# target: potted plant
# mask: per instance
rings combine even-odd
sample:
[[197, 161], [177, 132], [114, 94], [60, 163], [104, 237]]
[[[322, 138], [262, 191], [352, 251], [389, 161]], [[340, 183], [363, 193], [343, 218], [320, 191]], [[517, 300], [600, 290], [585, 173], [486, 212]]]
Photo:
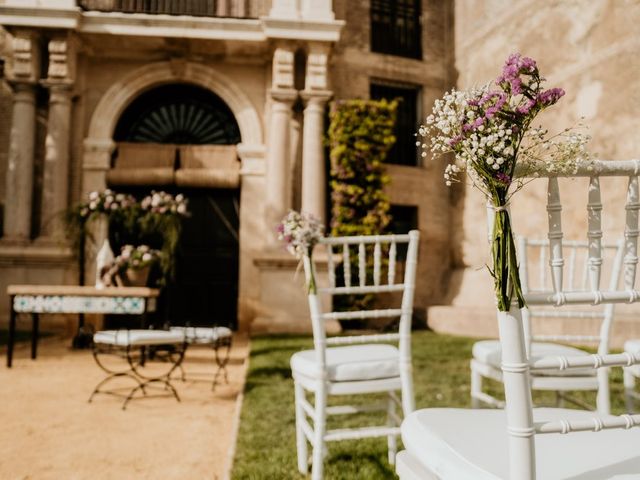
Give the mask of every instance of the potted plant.
[[161, 252], [151, 248], [147, 245], [141, 245], [137, 246], [129, 245], [122, 246], [120, 253], [106, 269], [102, 274], [103, 283], [108, 286], [116, 285], [121, 286], [146, 286], [148, 281], [149, 273], [152, 266], [160, 261], [162, 257]]

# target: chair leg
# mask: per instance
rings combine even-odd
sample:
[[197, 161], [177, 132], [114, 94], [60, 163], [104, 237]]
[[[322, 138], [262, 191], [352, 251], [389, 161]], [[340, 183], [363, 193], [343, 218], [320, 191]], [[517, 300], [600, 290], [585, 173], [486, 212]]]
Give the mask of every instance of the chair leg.
[[305, 397], [305, 393], [303, 387], [298, 383], [294, 381], [295, 399], [296, 431], [297, 459], [299, 472], [306, 475], [308, 472], [308, 455], [307, 440], [302, 425], [305, 420], [305, 412], [302, 406], [302, 401]]
[[[387, 426], [394, 427], [398, 426], [395, 420], [396, 405], [391, 392], [389, 392], [387, 402]], [[387, 435], [388, 451], [388, 460], [390, 465], [395, 465], [395, 459], [397, 451], [397, 435]]]
[[623, 371], [624, 383], [625, 397], [625, 401], [627, 413], [632, 414], [634, 411], [634, 400], [635, 384], [636, 382], [635, 377], [627, 367]]
[[322, 381], [315, 393], [315, 407], [314, 430], [314, 440], [312, 460], [312, 480], [323, 480], [323, 463], [326, 446], [324, 440], [326, 425], [326, 409], [327, 397], [325, 384]]
[[482, 402], [477, 394], [482, 394], [483, 380], [482, 375], [476, 370], [474, 368], [472, 363], [471, 368], [471, 404], [472, 408], [482, 408]]

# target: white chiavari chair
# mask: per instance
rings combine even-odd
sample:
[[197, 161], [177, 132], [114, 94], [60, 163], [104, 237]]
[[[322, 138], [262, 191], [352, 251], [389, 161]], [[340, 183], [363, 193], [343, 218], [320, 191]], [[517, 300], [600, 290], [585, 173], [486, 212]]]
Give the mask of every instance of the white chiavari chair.
[[[640, 415], [603, 415], [587, 411], [556, 408], [533, 408], [531, 397], [531, 375], [544, 371], [640, 365], [640, 355], [631, 353], [579, 356], [550, 356], [528, 361], [524, 324], [521, 311], [514, 305], [509, 312], [497, 312], [502, 352], [502, 374], [505, 391], [505, 409], [425, 409], [414, 412], [404, 420], [401, 429], [405, 450], [397, 455], [396, 469], [401, 479], [495, 479], [526, 480], [637, 478], [640, 471], [640, 428]], [[549, 267], [553, 278], [553, 288], [547, 292], [527, 293], [525, 297], [529, 307], [545, 305], [594, 305], [639, 302], [640, 294], [635, 285], [637, 258], [638, 221], [640, 206], [638, 180], [640, 161], [592, 162], [589, 166], [581, 167], [575, 175], [589, 178], [589, 204], [600, 203], [600, 180], [604, 177], [628, 177], [627, 201], [625, 207], [624, 262], [623, 285], [613, 290], [600, 286], [602, 241], [600, 235], [589, 235], [591, 292], [570, 292], [565, 289], [560, 195], [557, 176], [548, 178], [547, 208], [549, 224], [548, 234], [550, 245]], [[589, 232], [600, 232], [602, 224], [600, 210], [588, 209]]]
[[[529, 362], [550, 355], [559, 355], [569, 357], [590, 355], [586, 351], [565, 344], [596, 345], [599, 355], [609, 354], [609, 338], [614, 315], [615, 304], [608, 303], [579, 308], [570, 304], [561, 307], [545, 306], [532, 306], [522, 311], [525, 338]], [[606, 282], [609, 290], [617, 290], [623, 259], [623, 243], [602, 243], [599, 257], [594, 257], [588, 241], [563, 241], [562, 246], [566, 265], [565, 292], [592, 292], [592, 279], [589, 274], [593, 261], [601, 262], [601, 284]], [[596, 402], [598, 413], [610, 414], [609, 370], [605, 368], [600, 369], [586, 368], [581, 370], [544, 371], [531, 375], [531, 390], [555, 391], [559, 401], [568, 400], [584, 408], [591, 409], [589, 405], [573, 397], [566, 396], [566, 392], [585, 391], [597, 391]], [[501, 409], [505, 403], [483, 391], [483, 379], [488, 378], [502, 382], [501, 349], [499, 340], [483, 340], [475, 343], [472, 350], [471, 371], [471, 395], [473, 408], [478, 408], [484, 403]], [[550, 244], [548, 240], [519, 237], [518, 242], [518, 253], [523, 293], [538, 293], [552, 290], [553, 279], [547, 264], [550, 253]], [[535, 319], [570, 322], [583, 324], [582, 333], [537, 333]], [[590, 231], [589, 238], [600, 235], [599, 231]], [[598, 206], [590, 204], [588, 208], [597, 210]]]
[[[372, 437], [387, 437], [390, 463], [395, 461], [401, 416], [397, 414], [396, 407], [400, 407], [405, 417], [414, 410], [411, 358], [411, 325], [419, 235], [419, 231], [412, 231], [405, 235], [390, 235], [323, 238], [319, 244], [327, 249], [328, 267], [328, 286], [318, 286], [317, 293], [310, 292], [308, 297], [315, 349], [298, 352], [291, 357], [291, 365], [295, 388], [296, 431], [298, 467], [301, 474], [308, 471], [308, 443], [312, 448], [312, 479], [319, 480], [323, 475], [323, 462], [327, 442]], [[393, 333], [368, 334], [343, 336], [328, 336], [325, 326], [326, 321], [399, 318], [398, 330]], [[361, 295], [373, 295], [386, 294], [398, 304], [386, 309], [374, 304], [373, 309], [352, 311], [323, 311], [322, 296]], [[327, 415], [340, 415], [373, 411], [385, 412], [385, 425], [327, 430]], [[336, 395], [387, 393], [386, 401], [365, 405], [327, 405], [328, 396]], [[307, 283], [315, 277], [313, 263], [308, 255], [303, 260]], [[403, 278], [398, 279], [396, 271], [401, 271], [400, 247], [407, 246]], [[341, 259], [342, 282], [338, 285], [334, 256]], [[307, 391], [315, 398], [313, 404], [308, 400]], [[351, 264], [353, 258], [357, 258], [357, 266]]]

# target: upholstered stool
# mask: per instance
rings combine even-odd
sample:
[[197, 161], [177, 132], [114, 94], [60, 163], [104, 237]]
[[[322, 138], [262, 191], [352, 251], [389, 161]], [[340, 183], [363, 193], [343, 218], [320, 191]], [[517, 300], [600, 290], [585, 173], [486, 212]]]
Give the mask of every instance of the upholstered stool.
[[[120, 396], [125, 398], [122, 408], [125, 409], [129, 401], [133, 399], [137, 391], [141, 391], [143, 396], [138, 398], [148, 397], [148, 387], [155, 383], [162, 383], [164, 391], [169, 390], [171, 395], [180, 401], [178, 394], [170, 381], [171, 373], [181, 365], [188, 343], [183, 332], [167, 330], [114, 330], [100, 331], [94, 334], [93, 341], [93, 352], [94, 358], [99, 367], [108, 374], [95, 388], [90, 397], [89, 402], [99, 393]], [[102, 390], [103, 386], [118, 377], [129, 377], [137, 384], [133, 387], [116, 388], [108, 390]], [[122, 369], [118, 370], [104, 361], [104, 356], [116, 356], [127, 360]], [[162, 362], [167, 365], [160, 372], [152, 373], [145, 369], [145, 363], [152, 360]], [[129, 393], [119, 393], [124, 390]]]
[[[215, 353], [215, 359], [217, 367], [213, 379], [212, 386], [212, 390], [214, 390], [219, 377], [222, 373], [225, 383], [228, 383], [228, 377], [227, 366], [229, 359], [232, 342], [232, 329], [223, 326], [207, 327], [188, 327], [174, 326], [170, 331], [179, 333], [184, 336], [188, 344], [193, 345], [210, 345], [213, 349]], [[182, 381], [186, 380], [184, 368], [180, 367], [182, 374]], [[222, 355], [220, 349], [224, 350]]]

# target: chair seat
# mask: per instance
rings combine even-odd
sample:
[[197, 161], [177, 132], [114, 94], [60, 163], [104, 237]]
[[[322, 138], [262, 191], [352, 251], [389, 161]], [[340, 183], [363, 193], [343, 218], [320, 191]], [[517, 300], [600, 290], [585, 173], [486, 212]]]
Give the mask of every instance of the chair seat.
[[[330, 348], [326, 349], [326, 364], [329, 380], [337, 382], [346, 381], [371, 380], [389, 378], [399, 376], [399, 351], [395, 346], [382, 344], [366, 344], [360, 345]], [[314, 350], [296, 352], [291, 358], [291, 367], [294, 372], [309, 377], [318, 377], [322, 373], [316, 361], [316, 354]]]
[[632, 339], [634, 340], [629, 340], [624, 343], [624, 351], [631, 353], [640, 353], [640, 339]]
[[[434, 473], [439, 478], [457, 480], [491, 480], [508, 478], [508, 441], [505, 410], [438, 409], [434, 408], [415, 411], [405, 419], [401, 427], [403, 443], [411, 458], [402, 461], [402, 469], [411, 471], [411, 465], [418, 462], [423, 469]], [[547, 480], [572, 479], [590, 480], [617, 478], [640, 478], [640, 427], [628, 430], [606, 430], [599, 432], [581, 432], [568, 435], [548, 434], [536, 436], [536, 478]], [[576, 420], [595, 417], [593, 412], [565, 409], [541, 408], [533, 410], [535, 422], [565, 419]], [[421, 468], [415, 467], [415, 475], [402, 475], [403, 479], [419, 478]]]
[[174, 326], [169, 329], [173, 332], [179, 332], [183, 335], [185, 335], [188, 343], [199, 344], [209, 344], [224, 338], [228, 338], [232, 336], [232, 332], [230, 328], [221, 326], [211, 327], [192, 327]]
[[152, 345], [175, 344], [183, 343], [185, 339], [184, 333], [164, 330], [147, 330], [139, 329], [137, 330], [114, 330], [100, 331], [95, 333], [93, 339], [94, 343], [101, 344], [105, 344], [119, 346], [141, 346]]
[[[533, 362], [547, 356], [565, 356], [569, 357], [582, 356], [588, 356], [589, 353], [574, 347], [554, 343], [540, 342], [532, 342], [531, 347], [531, 361]], [[487, 340], [474, 343], [472, 351], [473, 358], [483, 363], [488, 364], [497, 368], [501, 368], [501, 348], [499, 340]], [[585, 369], [556, 370], [552, 369], [535, 372], [535, 376], [565, 376], [569, 377], [582, 376], [596, 376], [596, 370], [591, 368], [583, 368]]]

